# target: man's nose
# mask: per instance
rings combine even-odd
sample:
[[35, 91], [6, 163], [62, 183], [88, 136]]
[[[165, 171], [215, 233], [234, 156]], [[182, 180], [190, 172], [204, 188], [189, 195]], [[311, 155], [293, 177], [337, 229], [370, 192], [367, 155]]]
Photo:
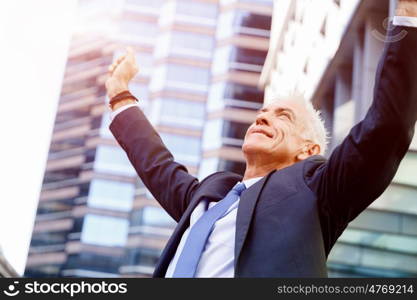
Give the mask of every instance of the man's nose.
[[266, 115], [264, 114], [265, 113], [261, 114], [257, 116], [255, 121], [256, 125], [269, 125], [269, 122]]

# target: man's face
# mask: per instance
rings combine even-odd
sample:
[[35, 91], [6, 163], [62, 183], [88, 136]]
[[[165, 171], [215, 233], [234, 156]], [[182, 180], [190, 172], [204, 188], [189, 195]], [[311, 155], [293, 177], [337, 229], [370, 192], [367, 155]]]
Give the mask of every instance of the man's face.
[[242, 148], [245, 156], [252, 155], [268, 154], [265, 156], [272, 161], [291, 162], [295, 161], [296, 156], [298, 152], [303, 146], [305, 140], [301, 137], [301, 133], [306, 123], [307, 112], [304, 106], [297, 101], [283, 100], [284, 101], [274, 102], [266, 106], [259, 111], [254, 122], [247, 130]]

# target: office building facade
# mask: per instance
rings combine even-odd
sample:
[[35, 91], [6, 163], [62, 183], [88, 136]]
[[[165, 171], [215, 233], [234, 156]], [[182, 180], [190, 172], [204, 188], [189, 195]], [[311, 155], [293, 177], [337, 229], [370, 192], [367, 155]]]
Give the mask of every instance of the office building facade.
[[[351, 127], [363, 118], [372, 101], [375, 72], [384, 46], [383, 42], [388, 22], [394, 11], [394, 1], [364, 0], [360, 1], [344, 0], [330, 0], [322, 1], [319, 10], [316, 6], [318, 1], [304, 0], [281, 0], [275, 2], [270, 48], [260, 81], [261, 86], [265, 87], [266, 101], [292, 93], [301, 93], [318, 108], [322, 111], [328, 130], [331, 134], [329, 153], [339, 144], [348, 133]], [[329, 276], [378, 277], [415, 277], [417, 272], [417, 141], [416, 135], [411, 146], [402, 163], [393, 181], [384, 193], [350, 224], [333, 248], [328, 259]]]
[[137, 176], [129, 161], [108, 130], [110, 119], [104, 85], [107, 68], [114, 58], [122, 54], [126, 46], [132, 46], [136, 52], [140, 71], [131, 84], [130, 89], [140, 100], [140, 105], [177, 161], [184, 164], [192, 175], [202, 177], [211, 172], [227, 169], [242, 172], [242, 157], [236, 155], [244, 131], [257, 109], [262, 105], [263, 94], [257, 87], [260, 71], [267, 53], [272, 6], [272, 1], [162, 0], [120, 0], [92, 1], [79, 1], [79, 24], [72, 40], [52, 137], [25, 273], [26, 277], [147, 277], [152, 274], [155, 264], [176, 223], [162, 209]]
[[202, 157], [199, 175], [202, 178], [216, 171], [227, 170], [242, 174], [246, 168], [241, 150], [244, 136], [248, 127], [254, 120], [256, 112], [263, 105], [264, 92], [257, 86], [268, 49], [271, 23], [272, 1], [242, 1], [224, 0], [219, 2], [219, 13], [216, 34], [216, 46], [214, 50], [211, 72], [211, 82], [206, 107], [207, 111], [202, 142]]

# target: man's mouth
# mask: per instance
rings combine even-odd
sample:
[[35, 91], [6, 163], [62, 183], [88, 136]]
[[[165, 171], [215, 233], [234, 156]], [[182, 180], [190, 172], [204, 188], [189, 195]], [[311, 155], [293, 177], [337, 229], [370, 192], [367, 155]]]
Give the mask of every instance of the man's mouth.
[[258, 128], [256, 128], [251, 130], [251, 134], [258, 133], [258, 134], [262, 134], [268, 137], [268, 138], [272, 138], [274, 136], [265, 130]]

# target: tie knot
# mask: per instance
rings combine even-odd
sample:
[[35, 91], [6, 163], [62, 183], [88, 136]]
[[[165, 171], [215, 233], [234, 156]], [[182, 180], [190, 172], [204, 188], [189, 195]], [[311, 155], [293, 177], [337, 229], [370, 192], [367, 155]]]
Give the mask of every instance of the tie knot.
[[235, 190], [240, 197], [240, 194], [246, 189], [246, 185], [245, 187], [244, 183], [240, 183], [234, 186], [236, 187], [233, 188], [234, 192]]

